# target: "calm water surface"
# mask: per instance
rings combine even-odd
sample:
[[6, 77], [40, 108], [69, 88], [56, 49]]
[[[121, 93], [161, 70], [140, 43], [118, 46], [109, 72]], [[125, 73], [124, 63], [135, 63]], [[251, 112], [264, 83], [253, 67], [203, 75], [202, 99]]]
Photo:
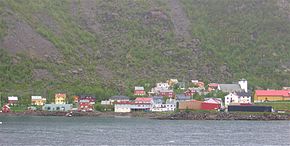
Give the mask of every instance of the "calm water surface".
[[181, 121], [159, 120], [153, 120], [141, 118], [121, 118], [79, 117], [0, 117], [0, 121], [3, 122], [0, 126], [0, 145], [290, 145], [290, 121]]

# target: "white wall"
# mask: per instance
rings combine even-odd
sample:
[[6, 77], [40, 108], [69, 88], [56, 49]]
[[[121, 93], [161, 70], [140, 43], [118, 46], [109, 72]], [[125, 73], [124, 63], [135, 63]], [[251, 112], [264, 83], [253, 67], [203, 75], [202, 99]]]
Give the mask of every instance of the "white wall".
[[247, 84], [247, 80], [243, 79], [238, 82], [241, 88], [242, 89], [246, 92], [248, 92]]

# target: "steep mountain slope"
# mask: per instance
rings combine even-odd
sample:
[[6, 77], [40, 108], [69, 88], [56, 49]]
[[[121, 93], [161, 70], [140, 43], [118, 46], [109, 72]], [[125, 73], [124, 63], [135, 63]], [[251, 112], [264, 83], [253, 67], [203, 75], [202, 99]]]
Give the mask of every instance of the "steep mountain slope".
[[40, 94], [48, 96], [52, 96], [54, 92], [66, 92], [70, 94], [87, 93], [96, 94], [100, 97], [106, 97], [115, 93], [129, 94], [128, 87], [161, 81], [170, 78], [177, 78], [181, 80], [198, 79], [208, 82], [229, 82], [243, 78], [247, 78], [251, 85], [267, 88], [283, 86], [289, 86], [290, 69], [289, 2], [285, 0], [277, 1], [254, 0], [236, 1], [222, 0], [216, 1], [208, 0], [182, 1], [174, 0], [139, 0], [135, 1], [127, 0], [117, 1], [109, 0], [105, 1], [97, 0], [28, 0], [24, 1], [10, 0], [0, 1], [0, 48], [1, 53], [0, 80], [0, 94], [14, 94], [23, 95]]

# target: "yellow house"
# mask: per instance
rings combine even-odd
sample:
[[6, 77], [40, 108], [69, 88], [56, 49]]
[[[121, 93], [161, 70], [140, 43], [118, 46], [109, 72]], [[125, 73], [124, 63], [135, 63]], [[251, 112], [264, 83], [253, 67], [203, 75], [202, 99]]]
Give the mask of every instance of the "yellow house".
[[31, 103], [32, 105], [36, 105], [41, 106], [45, 104], [46, 100], [46, 98], [42, 98], [41, 96], [31, 96]]
[[271, 101], [279, 101], [290, 100], [290, 91], [288, 90], [256, 90], [254, 96], [254, 102], [258, 102]]
[[55, 104], [65, 104], [66, 98], [66, 94], [64, 94], [58, 93], [60, 94], [55, 94]]

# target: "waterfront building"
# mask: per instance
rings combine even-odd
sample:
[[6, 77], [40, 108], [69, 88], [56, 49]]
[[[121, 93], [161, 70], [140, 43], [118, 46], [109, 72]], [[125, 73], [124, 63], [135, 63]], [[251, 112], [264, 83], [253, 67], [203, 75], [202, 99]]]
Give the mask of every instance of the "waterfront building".
[[290, 91], [288, 90], [256, 90], [254, 96], [254, 102], [259, 102], [276, 101], [283, 101], [290, 100]]
[[49, 111], [67, 111], [72, 110], [73, 105], [71, 104], [45, 104], [42, 108], [42, 110]]

